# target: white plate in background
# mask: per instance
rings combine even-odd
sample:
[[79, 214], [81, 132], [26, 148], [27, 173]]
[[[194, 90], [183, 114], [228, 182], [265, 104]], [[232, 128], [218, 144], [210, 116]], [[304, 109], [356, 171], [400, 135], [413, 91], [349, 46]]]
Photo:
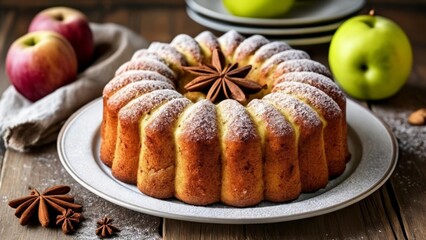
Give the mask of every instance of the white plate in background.
[[325, 25], [319, 26], [306, 27], [288, 28], [283, 27], [277, 28], [256, 27], [237, 25], [225, 22], [217, 21], [213, 19], [208, 18], [195, 12], [188, 7], [186, 10], [189, 17], [196, 22], [206, 27], [219, 31], [226, 32], [230, 30], [234, 30], [240, 33], [245, 34], [250, 34], [273, 35], [299, 35], [308, 34], [321, 33], [333, 31], [337, 29], [343, 22], [341, 21]]
[[365, 0], [296, 0], [295, 4], [289, 13], [285, 17], [279, 18], [254, 18], [240, 17], [232, 15], [226, 10], [221, 0], [186, 0], [187, 5], [196, 12], [220, 21], [224, 21], [236, 24], [258, 25], [265, 26], [288, 26], [314, 24], [322, 22], [330, 21], [346, 17], [359, 11], [365, 5]]

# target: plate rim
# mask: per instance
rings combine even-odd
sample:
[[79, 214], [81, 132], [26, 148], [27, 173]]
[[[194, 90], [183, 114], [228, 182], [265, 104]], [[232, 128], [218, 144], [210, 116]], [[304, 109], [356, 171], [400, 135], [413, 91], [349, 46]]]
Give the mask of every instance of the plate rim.
[[206, 27], [225, 32], [229, 30], [233, 29], [240, 33], [245, 34], [256, 34], [277, 36], [282, 35], [298, 35], [302, 36], [305, 34], [317, 34], [326, 33], [337, 30], [340, 25], [343, 24], [344, 20], [331, 23], [326, 25], [291, 28], [275, 28], [255, 27], [236, 25], [227, 22], [223, 22], [215, 19], [210, 18], [198, 13], [187, 6], [186, 11], [188, 16], [194, 21]]
[[[299, 38], [289, 39], [283, 38], [283, 35], [269, 35], [268, 38], [274, 41], [282, 41], [292, 46], [299, 46], [329, 43], [334, 35], [329, 31], [325, 31], [326, 35], [321, 35], [321, 33], [315, 33], [319, 35], [317, 36], [303, 37], [303, 34], [295, 35], [291, 34], [291, 36], [302, 36]], [[223, 23], [216, 22], [212, 22], [214, 20], [206, 19], [200, 21], [194, 18], [203, 18], [203, 17], [191, 10], [187, 8], [187, 14], [191, 19], [199, 24], [211, 29], [218, 31], [225, 32], [232, 29], [243, 34], [258, 34], [265, 33], [264, 31], [260, 32], [255, 31], [251, 32], [250, 30], [246, 31], [241, 29], [246, 27], [219, 26]], [[213, 28], [208, 21], [215, 25]], [[331, 30], [332, 31], [338, 30], [337, 29]]]
[[[101, 101], [101, 97], [87, 104], [74, 113], [64, 124], [58, 136], [57, 147], [60, 160], [66, 170], [77, 182], [90, 191], [104, 199], [120, 206], [136, 211], [156, 216], [189, 221], [211, 223], [238, 224], [272, 223], [272, 222], [287, 221], [301, 219], [326, 214], [341, 209], [357, 202], [367, 197], [381, 187], [389, 178], [393, 172], [396, 166], [399, 154], [398, 145], [396, 139], [385, 122], [376, 116], [370, 111], [352, 100], [348, 99], [348, 104], [353, 104], [359, 108], [361, 108], [380, 124], [384, 129], [387, 136], [392, 146], [392, 159], [389, 160], [389, 165], [386, 170], [377, 182], [369, 188], [354, 197], [330, 206], [305, 213], [294, 214], [287, 216], [244, 218], [237, 218], [239, 219], [199, 216], [172, 214], [169, 212], [157, 209], [147, 208], [143, 206], [136, 206], [132, 203], [126, 203], [106, 194], [87, 183], [75, 172], [71, 168], [63, 150], [63, 145], [66, 139], [66, 133], [74, 121], [78, 120], [80, 115]], [[209, 208], [199, 206], [187, 205], [190, 208]], [[237, 210], [252, 209], [256, 207], [249, 207], [247, 208], [235, 208]], [[165, 201], [149, 197], [148, 198], [154, 201]], [[342, 183], [348, 180], [346, 178]], [[234, 210], [234, 207], [229, 209]], [[277, 204], [278, 205], [271, 208], [281, 205]]]
[[[262, 18], [254, 18], [234, 16], [233, 15], [219, 12], [206, 7], [197, 2], [197, 0], [185, 0], [186, 4], [193, 10], [204, 15], [221, 21], [225, 21], [230, 23], [241, 24], [247, 24], [263, 26], [288, 26], [305, 25], [321, 23], [335, 20], [343, 18], [352, 14], [362, 9], [366, 2], [366, 0], [356, 0], [356, 2], [352, 0], [344, 0], [350, 2], [355, 2], [353, 7], [349, 9], [343, 9], [337, 14], [333, 16], [326, 17], [320, 18], [312, 18], [314, 17], [297, 19], [281, 18], [274, 19]], [[221, 0], [214, 0], [219, 1]]]

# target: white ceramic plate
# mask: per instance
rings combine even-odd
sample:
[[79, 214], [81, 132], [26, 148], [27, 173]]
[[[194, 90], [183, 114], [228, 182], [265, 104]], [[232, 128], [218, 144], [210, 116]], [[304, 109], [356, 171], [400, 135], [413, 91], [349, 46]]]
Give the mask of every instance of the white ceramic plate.
[[375, 191], [388, 179], [395, 167], [397, 161], [398, 151], [397, 144], [393, 136], [380, 120], [364, 108], [349, 99], [347, 105], [348, 135], [349, 147], [352, 154], [352, 158], [343, 174], [339, 177], [330, 181], [326, 188], [310, 194], [303, 194], [295, 201], [280, 204], [268, 202], [263, 202], [257, 206], [244, 208], [237, 208], [216, 204], [208, 206], [197, 206], [189, 205], [175, 199], [161, 200], [144, 195], [134, 186], [123, 183], [112, 177], [110, 169], [99, 160], [100, 134], [100, 125], [102, 117], [102, 99], [97, 99], [84, 107], [70, 117], [63, 127], [58, 138], [58, 153], [64, 167], [73, 178], [87, 189], [107, 200], [123, 207], [148, 214], [169, 218], [200, 222], [241, 224], [246, 223], [263, 223], [293, 220], [315, 216], [331, 212], [348, 206], [366, 197]]
[[204, 17], [203, 15], [198, 14], [189, 8], [186, 9], [186, 10], [189, 17], [196, 22], [204, 26], [220, 31], [225, 32], [230, 30], [234, 30], [243, 34], [250, 34], [273, 35], [299, 35], [306, 34], [321, 33], [333, 31], [337, 29], [343, 22], [341, 21], [325, 25], [320, 26], [306, 27], [288, 28], [282, 27], [278, 28], [256, 27], [252, 27], [248, 26], [240, 25], [219, 21]]
[[330, 21], [346, 17], [359, 11], [365, 3], [365, 0], [296, 0], [295, 4], [289, 13], [284, 18], [250, 18], [233, 16], [226, 10], [221, 0], [186, 0], [187, 5], [193, 10], [208, 17], [216, 19], [220, 21], [226, 21], [231, 23], [242, 24], [268, 26], [288, 26], [312, 24], [316, 24], [323, 22]]
[[[258, 34], [267, 35], [269, 34], [268, 38], [272, 37], [274, 41], [283, 41], [293, 46], [298, 46], [318, 44], [327, 43], [331, 41], [333, 35], [328, 32], [324, 35], [320, 34], [315, 34], [315, 36], [305, 35], [293, 35], [291, 34], [303, 33], [307, 34], [306, 30], [311, 31], [316, 31], [319, 29], [317, 27], [289, 29], [272, 29], [252, 27], [237, 26], [231, 25], [227, 23], [215, 21], [204, 17], [187, 8], [187, 12], [188, 16], [196, 22], [206, 27], [216, 30], [224, 32], [231, 30], [235, 30], [243, 34]], [[326, 30], [330, 29], [332, 31], [336, 29], [342, 23], [338, 23], [326, 26], [320, 30]], [[283, 34], [287, 34], [287, 36], [283, 36]]]

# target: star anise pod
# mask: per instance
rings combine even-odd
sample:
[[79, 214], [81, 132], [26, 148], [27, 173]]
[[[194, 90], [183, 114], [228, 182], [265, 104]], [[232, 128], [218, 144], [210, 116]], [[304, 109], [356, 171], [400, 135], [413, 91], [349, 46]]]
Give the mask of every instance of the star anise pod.
[[185, 89], [189, 91], [201, 91], [208, 89], [206, 98], [212, 102], [216, 101], [220, 95], [229, 99], [234, 99], [242, 103], [247, 100], [247, 94], [251, 94], [259, 92], [263, 88], [265, 87], [254, 81], [245, 79], [246, 76], [250, 71], [252, 67], [249, 65], [239, 68], [238, 63], [228, 64], [226, 66], [226, 60], [223, 54], [219, 49], [215, 49], [212, 54], [212, 63], [204, 65], [184, 67], [185, 70], [197, 76], [197, 77], [184, 86]]
[[36, 189], [32, 189], [30, 195], [25, 197], [18, 198], [9, 202], [9, 206], [16, 209], [15, 214], [20, 220], [20, 225], [26, 225], [34, 214], [37, 212], [39, 222], [40, 222], [43, 227], [47, 227], [50, 222], [50, 211], [55, 211], [60, 213], [64, 213], [68, 208], [72, 209], [76, 211], [81, 211], [82, 206], [74, 203], [74, 198], [69, 195], [64, 195], [70, 191], [70, 186], [59, 185], [47, 189], [40, 194]]
[[111, 236], [114, 232], [118, 232], [121, 230], [111, 224], [113, 221], [113, 219], [106, 216], [97, 222], [97, 224], [98, 226], [96, 230], [96, 235], [98, 235], [103, 238]]
[[75, 212], [71, 209], [67, 209], [67, 211], [56, 217], [56, 225], [62, 225], [62, 229], [63, 233], [68, 234], [74, 233], [76, 225], [81, 221], [82, 217], [81, 213], [77, 213]]

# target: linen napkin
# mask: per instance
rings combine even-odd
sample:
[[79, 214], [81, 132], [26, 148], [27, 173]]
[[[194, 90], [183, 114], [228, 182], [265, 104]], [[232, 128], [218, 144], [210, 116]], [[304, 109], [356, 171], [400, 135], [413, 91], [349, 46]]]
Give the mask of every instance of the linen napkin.
[[90, 26], [93, 32], [95, 47], [95, 61], [77, 76], [77, 80], [72, 83], [62, 87], [41, 99], [33, 103], [29, 101], [17, 92], [13, 86], [8, 87], [0, 99], [0, 135], [3, 139], [5, 146], [20, 151], [27, 151], [34, 147], [54, 141], [64, 121], [74, 112], [85, 104], [101, 95], [105, 84], [113, 78], [116, 69], [123, 63], [129, 60], [136, 50], [147, 46], [147, 42], [142, 38], [123, 26], [111, 23], [103, 24], [90, 23]]

